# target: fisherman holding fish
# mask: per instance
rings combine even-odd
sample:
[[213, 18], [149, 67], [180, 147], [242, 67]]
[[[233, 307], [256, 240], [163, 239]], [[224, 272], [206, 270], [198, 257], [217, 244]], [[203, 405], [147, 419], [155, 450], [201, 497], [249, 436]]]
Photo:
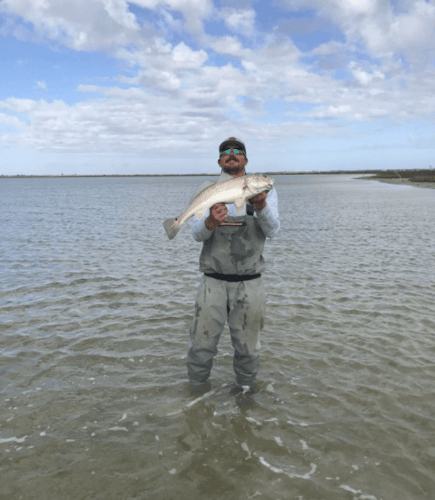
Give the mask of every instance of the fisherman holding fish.
[[182, 224], [195, 213], [198, 219], [192, 226], [191, 232], [194, 239], [203, 243], [200, 259], [200, 271], [204, 273], [198, 291], [187, 356], [187, 369], [192, 394], [198, 395], [210, 390], [209, 378], [221, 333], [227, 320], [234, 349], [233, 367], [235, 372], [235, 385], [231, 392], [236, 394], [248, 386], [250, 391], [255, 392], [260, 350], [260, 333], [264, 325], [265, 305], [265, 295], [262, 274], [266, 266], [262, 254], [265, 240], [276, 235], [280, 227], [277, 195], [271, 178], [261, 175], [246, 175], [245, 168], [248, 162], [245, 144], [239, 139], [231, 137], [220, 144], [218, 165], [223, 169], [217, 183], [212, 183], [195, 194], [189, 207], [184, 214], [175, 219], [167, 219], [163, 224], [170, 239], [174, 238]]

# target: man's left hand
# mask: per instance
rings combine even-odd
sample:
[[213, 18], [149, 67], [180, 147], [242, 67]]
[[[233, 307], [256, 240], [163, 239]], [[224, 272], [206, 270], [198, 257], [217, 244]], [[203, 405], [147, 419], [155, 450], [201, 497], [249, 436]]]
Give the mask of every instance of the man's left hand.
[[253, 204], [254, 204], [255, 210], [259, 211], [263, 209], [266, 205], [266, 199], [269, 191], [265, 191], [248, 200]]

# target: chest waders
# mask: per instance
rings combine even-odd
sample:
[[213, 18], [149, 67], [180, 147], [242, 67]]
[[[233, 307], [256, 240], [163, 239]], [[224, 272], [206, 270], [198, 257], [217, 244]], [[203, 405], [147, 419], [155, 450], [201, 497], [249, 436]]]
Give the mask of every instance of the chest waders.
[[211, 274], [215, 273], [227, 275], [239, 275], [245, 277], [260, 274], [265, 268], [265, 263], [262, 254], [266, 237], [263, 232], [257, 219], [253, 214], [253, 209], [252, 205], [247, 205], [247, 214], [252, 213], [252, 215], [245, 215], [225, 218], [225, 223], [230, 224], [216, 227], [208, 240], [204, 241], [200, 259], [200, 271], [204, 273]]
[[237, 385], [253, 385], [257, 374], [260, 345], [259, 336], [264, 324], [265, 300], [264, 288], [261, 273], [264, 269], [264, 261], [262, 254], [265, 238], [256, 218], [253, 214], [253, 207], [247, 204], [247, 215], [226, 218], [224, 225], [215, 228], [210, 238], [204, 242], [200, 260], [200, 269], [204, 274], [196, 297], [194, 318], [191, 326], [187, 362], [188, 377], [193, 385], [203, 384], [209, 378], [214, 358], [218, 351], [217, 346], [226, 321], [228, 321], [232, 344], [235, 350], [233, 362]]

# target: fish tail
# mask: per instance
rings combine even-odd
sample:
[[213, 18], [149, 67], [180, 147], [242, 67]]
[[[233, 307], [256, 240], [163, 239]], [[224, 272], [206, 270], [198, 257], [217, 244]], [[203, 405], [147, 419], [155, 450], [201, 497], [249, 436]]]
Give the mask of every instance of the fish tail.
[[177, 218], [172, 218], [165, 220], [163, 223], [164, 228], [169, 238], [169, 239], [173, 239], [177, 234], [179, 231], [181, 227], [181, 225], [177, 222]]

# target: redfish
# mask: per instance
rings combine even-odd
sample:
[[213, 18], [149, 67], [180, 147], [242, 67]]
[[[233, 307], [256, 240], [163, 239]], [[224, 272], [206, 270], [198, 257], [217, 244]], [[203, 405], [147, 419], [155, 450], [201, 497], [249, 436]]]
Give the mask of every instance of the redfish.
[[273, 179], [264, 175], [259, 175], [253, 174], [230, 179], [215, 183], [201, 191], [194, 197], [186, 211], [178, 217], [165, 220], [163, 225], [169, 239], [173, 239], [177, 234], [183, 224], [191, 217], [195, 215], [198, 220], [202, 218], [208, 208], [212, 207], [215, 203], [225, 203], [230, 204], [235, 203], [238, 214], [242, 211], [245, 201], [265, 191], [269, 191], [273, 189]]

